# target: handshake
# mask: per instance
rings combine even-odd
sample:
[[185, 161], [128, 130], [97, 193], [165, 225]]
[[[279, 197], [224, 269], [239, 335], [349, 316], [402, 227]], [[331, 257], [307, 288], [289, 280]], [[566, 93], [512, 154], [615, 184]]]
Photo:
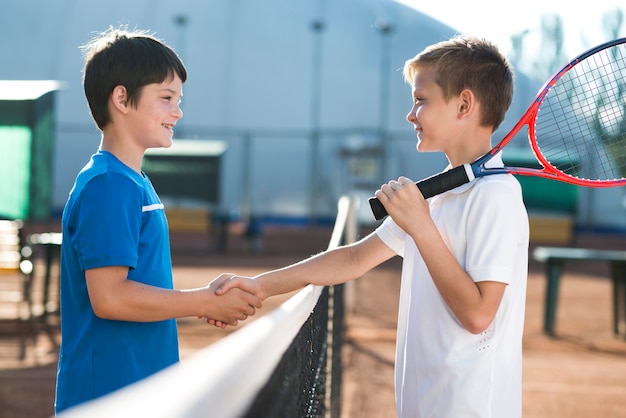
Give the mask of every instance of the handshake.
[[233, 326], [255, 314], [257, 309], [261, 308], [263, 301], [266, 297], [263, 293], [259, 284], [255, 279], [242, 276], [238, 276], [232, 273], [223, 273], [215, 279], [204, 289], [207, 297], [211, 299], [207, 305], [207, 312], [197, 316], [200, 319], [205, 319], [208, 324], [224, 329], [229, 325]]

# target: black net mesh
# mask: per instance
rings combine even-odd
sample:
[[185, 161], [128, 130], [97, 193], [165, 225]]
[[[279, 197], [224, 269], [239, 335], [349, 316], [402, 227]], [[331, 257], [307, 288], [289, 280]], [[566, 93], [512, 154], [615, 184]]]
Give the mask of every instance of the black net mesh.
[[343, 285], [330, 288], [324, 288], [313, 311], [292, 342], [266, 384], [259, 392], [244, 417], [251, 418], [270, 417], [275, 418], [319, 417], [323, 416], [340, 417], [341, 345], [343, 339]]

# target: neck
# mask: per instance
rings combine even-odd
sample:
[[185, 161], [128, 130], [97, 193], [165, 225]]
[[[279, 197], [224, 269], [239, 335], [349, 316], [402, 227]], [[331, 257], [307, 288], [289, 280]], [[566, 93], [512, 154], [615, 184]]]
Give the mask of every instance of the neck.
[[462, 150], [458, 152], [452, 153], [445, 153], [451, 166], [454, 167], [462, 165], [468, 163], [469, 165], [485, 154], [490, 151], [491, 148], [489, 144], [486, 144], [485, 146]]
[[112, 138], [105, 133], [103, 133], [99, 148], [112, 154], [123, 163], [135, 171], [141, 174], [141, 167], [145, 150], [140, 149], [136, 149], [123, 140], [119, 140], [119, 138]]
[[457, 140], [450, 143], [449, 149], [445, 152], [450, 164], [454, 167], [468, 163], [472, 163], [491, 150], [491, 137], [492, 131], [491, 127], [484, 127], [480, 126], [473, 129], [468, 129], [464, 135]]

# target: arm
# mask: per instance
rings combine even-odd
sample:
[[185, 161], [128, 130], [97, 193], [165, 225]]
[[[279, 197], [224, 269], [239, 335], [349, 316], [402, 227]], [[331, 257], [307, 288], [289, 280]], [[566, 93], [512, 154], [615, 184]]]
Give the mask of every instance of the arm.
[[431, 219], [431, 227], [425, 228], [418, 233], [411, 234], [416, 243], [437, 288], [445, 301], [465, 329], [475, 334], [479, 334], [489, 327], [495, 317], [507, 285], [505, 283], [492, 281], [474, 282], [470, 276], [462, 269], [444, 242]]
[[172, 290], [155, 287], [127, 279], [128, 268], [120, 266], [91, 269], [86, 271], [86, 278], [88, 291], [93, 310], [98, 317], [106, 319], [142, 322], [158, 321], [168, 319], [194, 316], [212, 318], [225, 324], [236, 325], [239, 320], [243, 320], [255, 313], [255, 308], [261, 308], [261, 299], [240, 289], [224, 298], [215, 296], [215, 289], [225, 280], [231, 277], [231, 274], [223, 274], [206, 287], [186, 290]]
[[466, 330], [473, 333], [479, 333], [485, 330], [492, 322], [496, 314], [506, 287], [505, 283], [489, 281], [475, 283], [459, 264], [444, 242], [434, 222], [430, 216], [428, 205], [421, 194], [418, 188], [413, 186], [413, 181], [402, 176], [398, 182], [394, 181], [390, 182], [377, 191], [376, 195], [397, 224], [412, 237], [422, 256], [438, 290], [444, 300]]
[[225, 295], [230, 289], [239, 288], [254, 293], [263, 300], [268, 297], [297, 290], [311, 284], [324, 286], [342, 283], [358, 278], [373, 268], [394, 256], [394, 252], [381, 241], [376, 234], [372, 233], [367, 237], [356, 243], [326, 251], [299, 262], [283, 268], [260, 274], [253, 279], [246, 279], [242, 277], [234, 277], [216, 290], [218, 295]]
[[[90, 302], [95, 314], [102, 318], [128, 321], [145, 322], [192, 316], [209, 317], [231, 325], [255, 312], [254, 308], [260, 306], [260, 300], [252, 295], [246, 295], [241, 292], [231, 295], [226, 299], [216, 298], [212, 287], [184, 290], [173, 290], [156, 287], [128, 279], [129, 268], [119, 265], [85, 270], [86, 281]], [[72, 213], [67, 216], [74, 232], [69, 237], [69, 244], [79, 248], [81, 255], [86, 258], [116, 248], [114, 253], [123, 255], [127, 258], [139, 256], [138, 251], [142, 225], [143, 192], [134, 181], [119, 173], [110, 172], [105, 175], [98, 175], [86, 184], [77, 198]], [[155, 212], [149, 215], [161, 218], [159, 223], [165, 220], [165, 213]]]

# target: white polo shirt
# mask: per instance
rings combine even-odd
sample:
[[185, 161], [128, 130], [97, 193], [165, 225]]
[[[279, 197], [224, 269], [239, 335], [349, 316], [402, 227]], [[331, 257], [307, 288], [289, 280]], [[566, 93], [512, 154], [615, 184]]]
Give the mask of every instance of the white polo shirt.
[[528, 219], [519, 184], [512, 175], [490, 175], [473, 181], [429, 200], [431, 215], [443, 238], [458, 262], [474, 281], [495, 281], [508, 283], [501, 304], [493, 322], [483, 333], [476, 335], [464, 329], [441, 297], [412, 239], [389, 218], [377, 229], [377, 235], [403, 259], [396, 353], [396, 401], [399, 418], [416, 417], [458, 418], [475, 417], [488, 418], [521, 417], [522, 337], [524, 320], [528, 263]]

